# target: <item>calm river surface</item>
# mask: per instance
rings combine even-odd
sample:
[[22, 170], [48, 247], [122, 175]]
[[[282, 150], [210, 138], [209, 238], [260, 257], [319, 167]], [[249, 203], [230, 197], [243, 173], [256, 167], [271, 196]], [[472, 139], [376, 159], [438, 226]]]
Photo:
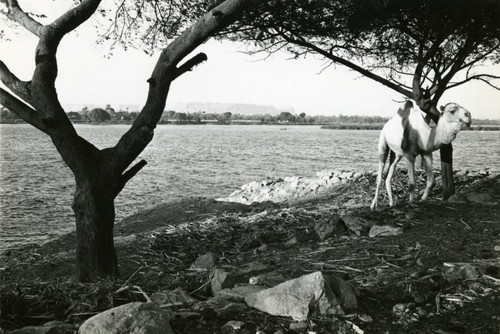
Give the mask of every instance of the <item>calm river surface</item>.
[[[378, 131], [322, 130], [317, 126], [288, 126], [285, 132], [281, 126], [160, 125], [156, 130], [154, 139], [138, 159], [144, 159], [149, 163], [128, 184], [116, 200], [117, 220], [162, 202], [193, 196], [220, 197], [228, 195], [243, 184], [268, 177], [305, 176], [314, 176], [317, 171], [328, 169], [358, 169], [376, 170]], [[0, 250], [20, 244], [49, 240], [57, 235], [74, 230], [74, 220], [71, 209], [71, 203], [74, 190], [74, 181], [71, 173], [62, 161], [49, 138], [29, 125], [0, 125]], [[461, 132], [454, 144], [456, 168], [471, 170], [489, 168], [493, 171], [500, 171], [500, 132]], [[123, 125], [76, 125], [77, 131], [99, 148], [113, 146], [129, 126]], [[438, 163], [438, 152], [434, 156]]]

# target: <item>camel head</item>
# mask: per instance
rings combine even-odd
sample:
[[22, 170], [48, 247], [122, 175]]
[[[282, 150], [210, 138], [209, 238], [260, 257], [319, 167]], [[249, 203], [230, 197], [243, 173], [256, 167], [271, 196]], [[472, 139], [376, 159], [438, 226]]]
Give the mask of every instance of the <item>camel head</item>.
[[444, 121], [453, 127], [460, 128], [458, 129], [463, 130], [470, 127], [472, 119], [470, 112], [456, 103], [449, 103], [444, 106], [445, 107], [441, 106], [441, 112], [442, 110], [441, 116], [439, 122]]

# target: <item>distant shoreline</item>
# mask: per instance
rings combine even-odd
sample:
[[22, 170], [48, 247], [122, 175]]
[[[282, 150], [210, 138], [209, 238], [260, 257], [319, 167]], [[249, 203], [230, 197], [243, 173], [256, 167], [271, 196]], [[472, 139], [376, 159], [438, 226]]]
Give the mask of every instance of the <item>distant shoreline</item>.
[[[258, 122], [239, 121], [235, 120], [227, 124], [223, 124], [215, 122], [159, 122], [158, 125], [180, 125], [178, 126], [187, 125], [266, 125], [279, 126], [285, 131], [287, 126], [320, 126], [321, 129], [332, 130], [381, 130], [384, 124], [377, 123], [373, 124], [359, 123], [318, 124], [296, 123], [280, 123]], [[133, 124], [133, 121], [112, 121], [95, 124], [97, 123], [78, 121], [72, 121], [73, 124], [82, 124], [99, 126], [106, 125], [129, 125]], [[500, 126], [494, 125], [476, 125], [465, 131], [500, 131]], [[22, 120], [0, 120], [0, 124], [28, 124]]]

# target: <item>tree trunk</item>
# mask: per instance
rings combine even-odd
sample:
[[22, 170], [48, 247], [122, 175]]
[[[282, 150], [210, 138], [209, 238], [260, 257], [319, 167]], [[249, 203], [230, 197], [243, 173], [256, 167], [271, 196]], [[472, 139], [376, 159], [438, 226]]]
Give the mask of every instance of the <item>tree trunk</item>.
[[113, 239], [113, 233], [115, 214], [113, 188], [106, 182], [98, 182], [94, 181], [90, 182], [86, 180], [82, 181], [77, 181], [76, 190], [72, 207], [76, 217], [77, 258], [79, 269], [79, 280], [83, 282], [90, 282], [94, 280], [98, 277], [113, 277], [119, 275], [118, 266], [118, 262]]
[[441, 165], [442, 177], [442, 181], [443, 191], [442, 189], [443, 200], [447, 200], [450, 196], [454, 194], [455, 192], [453, 173], [453, 166], [452, 162], [453, 158], [453, 148], [451, 143], [443, 145], [440, 149]]

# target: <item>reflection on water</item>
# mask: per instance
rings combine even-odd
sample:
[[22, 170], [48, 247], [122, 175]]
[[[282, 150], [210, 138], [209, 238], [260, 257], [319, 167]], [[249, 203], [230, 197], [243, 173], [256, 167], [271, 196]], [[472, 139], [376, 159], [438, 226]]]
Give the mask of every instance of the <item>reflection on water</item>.
[[[216, 125], [194, 126], [159, 125], [156, 130], [154, 139], [138, 159], [144, 159], [149, 163], [128, 184], [116, 200], [117, 219], [165, 201], [193, 196], [216, 197], [227, 195], [245, 183], [270, 177], [303, 176], [312, 176], [318, 171], [326, 169], [376, 169], [378, 131], [322, 130], [317, 126], [288, 126], [286, 131], [280, 131], [280, 126], [220, 126]], [[27, 243], [26, 238], [32, 241], [46, 240], [75, 228], [71, 209], [74, 181], [71, 173], [62, 161], [48, 137], [28, 125], [0, 125], [0, 218], [1, 224], [0, 247], [4, 248], [19, 243]], [[479, 169], [488, 168], [499, 171], [500, 139], [499, 132], [464, 132], [459, 134], [454, 144], [455, 167], [462, 169]], [[76, 125], [78, 132], [99, 148], [113, 146], [128, 127], [124, 125], [108, 125], [104, 126]]]

